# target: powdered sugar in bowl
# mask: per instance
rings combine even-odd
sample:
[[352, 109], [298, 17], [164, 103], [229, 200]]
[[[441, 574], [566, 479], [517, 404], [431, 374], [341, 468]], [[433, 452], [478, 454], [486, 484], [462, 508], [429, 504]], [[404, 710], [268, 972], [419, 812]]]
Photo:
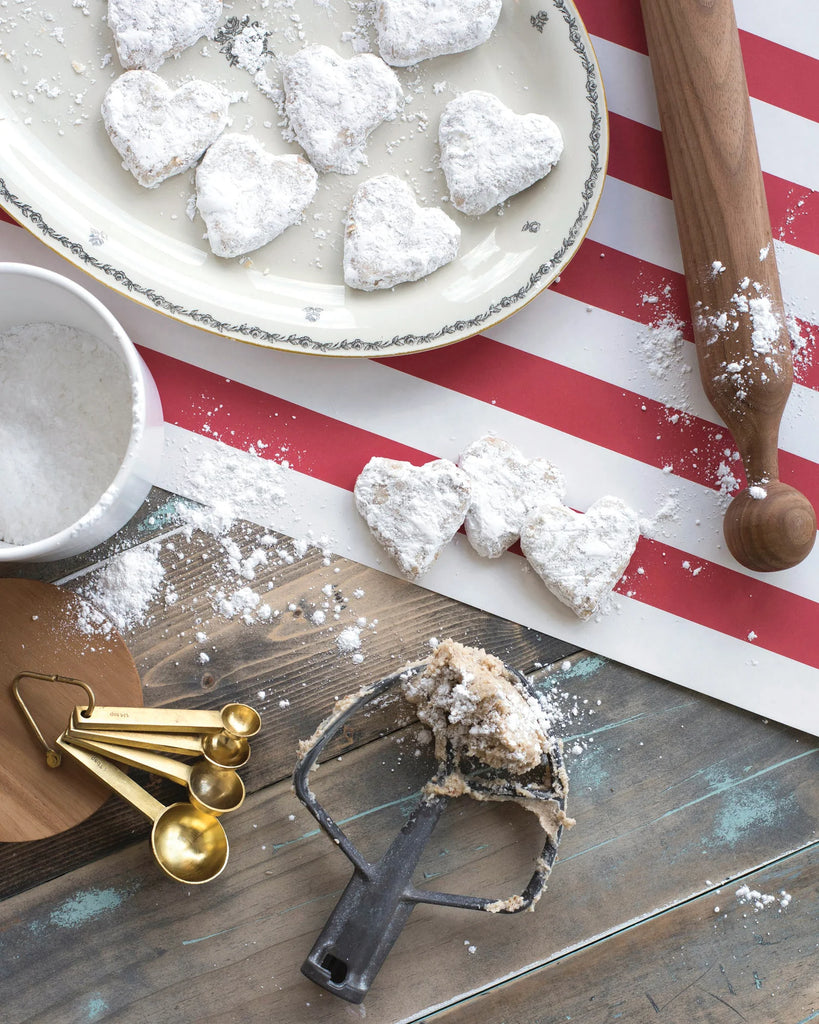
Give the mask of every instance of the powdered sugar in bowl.
[[85, 289], [56, 273], [24, 264], [0, 263], [0, 558], [0, 562], [54, 560], [83, 552], [110, 537], [133, 516], [147, 495], [162, 456], [163, 416], [155, 383], [131, 341], [109, 311]]

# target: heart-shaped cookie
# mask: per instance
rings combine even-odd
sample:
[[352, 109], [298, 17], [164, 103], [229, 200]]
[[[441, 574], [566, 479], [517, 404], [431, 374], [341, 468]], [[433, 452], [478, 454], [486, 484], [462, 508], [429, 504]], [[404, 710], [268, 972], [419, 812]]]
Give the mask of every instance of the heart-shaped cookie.
[[285, 110], [295, 137], [317, 170], [353, 174], [367, 161], [364, 146], [369, 135], [380, 124], [395, 117], [402, 103], [402, 90], [396, 75], [380, 58], [366, 52], [345, 60], [329, 47], [317, 45], [304, 48], [284, 63], [282, 78], [285, 96]]
[[123, 158], [123, 164], [143, 187], [154, 187], [167, 178], [191, 168], [227, 125], [229, 99], [219, 88], [200, 80], [191, 80], [175, 91], [151, 71], [128, 71], [115, 80], [105, 94], [101, 107], [103, 122], [112, 143]]
[[346, 223], [344, 247], [344, 280], [349, 287], [370, 291], [389, 288], [405, 282], [416, 281], [456, 258], [460, 241], [460, 229], [441, 209], [419, 207], [408, 183], [392, 175], [381, 175], [363, 182], [355, 193]]
[[453, 205], [461, 212], [474, 216], [480, 215], [544, 177], [558, 161], [563, 151], [563, 139], [557, 126], [549, 117], [533, 113], [518, 115], [492, 94], [481, 91], [469, 91], [455, 98], [444, 107], [439, 124], [439, 141], [442, 165]]
[[120, 62], [125, 69], [142, 69], [154, 71], [170, 56], [176, 56], [203, 36], [211, 36], [222, 13], [222, 0], [109, 0], [107, 21], [112, 33]]
[[637, 515], [619, 498], [606, 496], [595, 502], [584, 515], [557, 503], [543, 506], [528, 516], [521, 530], [521, 547], [527, 559], [551, 592], [583, 619], [589, 618], [602, 600], [612, 589], [624, 572], [635, 549], [640, 532]]
[[502, 7], [502, 0], [376, 0], [375, 19], [380, 54], [387, 64], [400, 67], [408, 66], [437, 56], [467, 51], [485, 42], [496, 26]]
[[207, 151], [196, 172], [197, 207], [206, 225], [209, 245], [216, 256], [234, 257], [261, 247], [301, 219], [304, 210], [314, 197], [317, 187], [317, 174], [307, 161], [295, 154], [272, 156], [252, 137], [230, 132], [220, 137]]
[[356, 506], [376, 540], [385, 548], [406, 576], [415, 579], [428, 570], [462, 523], [469, 503], [471, 490], [467, 476], [452, 461], [441, 459], [416, 467], [407, 462], [375, 457], [365, 465], [355, 484], [354, 495]]
[[498, 437], [486, 436], [471, 444], [460, 454], [459, 465], [469, 477], [472, 485], [472, 500], [465, 519], [466, 536], [478, 553], [489, 558], [499, 557], [519, 536], [522, 525], [528, 514], [541, 505], [550, 501], [559, 502], [565, 493], [565, 483], [561, 471], [545, 458], [528, 459], [512, 444]]

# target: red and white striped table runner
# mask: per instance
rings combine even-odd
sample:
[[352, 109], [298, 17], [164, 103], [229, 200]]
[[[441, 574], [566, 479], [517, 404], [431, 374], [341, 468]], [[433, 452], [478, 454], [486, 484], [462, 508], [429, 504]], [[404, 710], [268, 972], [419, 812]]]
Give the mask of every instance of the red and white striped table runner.
[[[556, 602], [514, 551], [496, 561], [481, 560], [460, 536], [423, 580], [422, 585], [788, 724], [819, 733], [819, 548], [797, 568], [768, 576], [749, 573], [733, 561], [721, 540], [720, 464], [739, 475], [731, 438], [701, 394], [667, 173], [638, 0], [576, 0], [601, 64], [610, 116], [611, 155], [603, 198], [587, 239], [560, 281], [513, 317], [481, 336], [435, 351], [388, 359], [333, 360], [262, 350], [175, 323], [122, 299], [57, 261], [41, 244], [9, 227], [0, 234], [2, 256], [44, 263], [81, 280], [105, 301], [137, 341], [161, 391], [170, 441], [160, 485], [184, 491], [183, 447], [268, 445], [260, 453], [292, 463], [292, 495], [264, 523], [294, 536], [326, 535], [337, 552], [393, 572], [354, 510], [350, 491], [361, 467], [374, 454], [420, 462], [457, 455], [466, 444], [489, 431], [507, 438], [531, 456], [546, 455], [567, 475], [569, 504], [582, 510], [603, 494], [617, 494], [657, 525], [651, 537], [643, 537], [609, 612], [583, 624]], [[819, 320], [819, 11], [807, 0], [735, 0], [785, 302], [805, 343], [797, 359], [796, 382], [781, 433], [781, 475], [819, 506], [819, 365], [815, 349]], [[645, 359], [646, 335], [664, 312], [684, 321], [686, 344], [663, 379]], [[685, 410], [678, 417], [673, 397], [685, 394]]]

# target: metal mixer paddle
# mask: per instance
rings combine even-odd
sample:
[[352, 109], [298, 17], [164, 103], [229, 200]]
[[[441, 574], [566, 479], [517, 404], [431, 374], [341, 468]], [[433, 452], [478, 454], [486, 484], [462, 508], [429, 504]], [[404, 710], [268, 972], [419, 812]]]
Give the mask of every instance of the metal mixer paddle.
[[[319, 727], [299, 759], [293, 777], [297, 796], [355, 867], [352, 877], [301, 969], [303, 974], [330, 992], [352, 1003], [361, 1003], [415, 905], [421, 903], [506, 914], [527, 910], [539, 898], [554, 862], [563, 826], [547, 837], [534, 872], [522, 894], [505, 900], [416, 889], [411, 878], [436, 824], [448, 802], [447, 783], [456, 769], [452, 752], [425, 789], [420, 802], [381, 859], [369, 863], [316, 798], [308, 786], [308, 776], [324, 748], [349, 719], [370, 702], [426, 667], [425, 661], [383, 679], [362, 690], [353, 702], [343, 701]], [[523, 777], [508, 777], [482, 766], [466, 775], [467, 789], [485, 800], [553, 801], [561, 816], [565, 808], [565, 776], [558, 742], [550, 743], [539, 768]], [[524, 675], [505, 665], [507, 672], [531, 694], [531, 686]]]

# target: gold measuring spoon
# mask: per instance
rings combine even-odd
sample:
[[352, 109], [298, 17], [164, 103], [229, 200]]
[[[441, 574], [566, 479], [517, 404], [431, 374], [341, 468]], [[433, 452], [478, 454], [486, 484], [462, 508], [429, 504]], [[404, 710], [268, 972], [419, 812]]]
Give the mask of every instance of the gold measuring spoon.
[[215, 816], [206, 813], [186, 802], [166, 806], [157, 800], [124, 772], [101, 756], [73, 745], [62, 735], [56, 741], [57, 748], [70, 756], [153, 822], [151, 843], [154, 855], [161, 869], [176, 881], [192, 884], [201, 884], [216, 878], [224, 868], [228, 860], [229, 848], [227, 836], [221, 823]]
[[160, 732], [178, 732], [203, 734], [225, 732], [231, 737], [248, 739], [257, 734], [262, 726], [259, 713], [250, 706], [239, 703], [229, 703], [220, 710], [195, 710], [176, 708], [112, 707], [75, 708], [71, 724], [74, 729], [86, 728], [125, 731]]
[[69, 742], [109, 759], [162, 776], [188, 788], [190, 801], [193, 805], [206, 813], [216, 816], [235, 810], [243, 803], [246, 791], [241, 777], [233, 770], [220, 768], [202, 759], [191, 765], [180, 762], [164, 755], [148, 751], [88, 740], [75, 732]]
[[174, 754], [201, 756], [219, 768], [236, 770], [245, 766], [250, 759], [250, 745], [247, 739], [231, 736], [223, 731], [199, 735], [179, 733], [159, 733], [109, 730], [77, 729], [72, 726], [65, 732], [69, 741], [84, 739], [134, 748]]

